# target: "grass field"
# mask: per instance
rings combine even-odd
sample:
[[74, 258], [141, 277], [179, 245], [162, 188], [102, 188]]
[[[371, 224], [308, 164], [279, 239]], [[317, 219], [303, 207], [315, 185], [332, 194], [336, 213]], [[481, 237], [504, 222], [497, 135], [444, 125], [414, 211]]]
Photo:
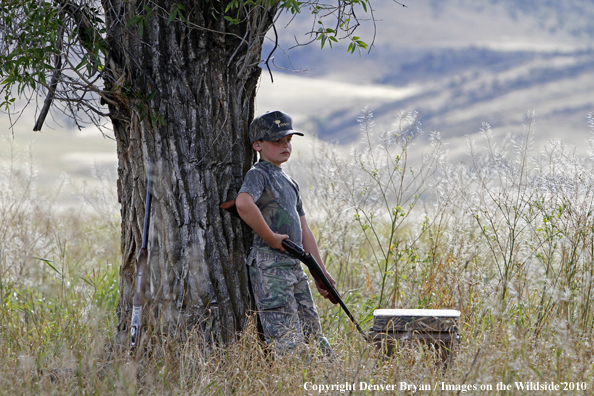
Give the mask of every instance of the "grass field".
[[323, 358], [313, 347], [277, 360], [266, 354], [251, 325], [238, 338], [236, 343], [226, 348], [202, 348], [197, 334], [189, 333], [187, 343], [170, 340], [139, 361], [117, 353], [111, 345], [119, 287], [119, 216], [113, 183], [99, 173], [95, 187], [79, 192], [79, 210], [58, 210], [59, 193], [52, 194], [36, 187], [36, 167], [22, 147], [5, 148], [0, 174], [0, 394], [190, 394], [211, 395], [376, 394], [395, 393], [414, 394], [590, 394], [594, 385], [593, 347], [594, 177], [591, 157], [578, 157], [558, 142], [532, 148], [533, 124], [528, 119], [523, 133], [497, 146], [485, 124], [482, 140], [471, 145], [466, 163], [447, 163], [439, 136], [434, 135], [422, 155], [409, 156], [420, 132], [416, 114], [400, 113], [395, 130], [382, 134], [375, 130], [370, 112], [361, 117], [363, 147], [343, 156], [328, 145], [314, 147], [315, 157], [301, 163], [297, 157], [289, 168], [305, 169], [310, 177], [301, 183], [307, 210], [327, 265], [352, 311], [366, 329], [371, 326], [373, 310], [378, 307], [419, 308], [449, 308], [461, 311], [460, 344], [448, 366], [441, 365], [431, 349], [408, 344], [388, 359], [364, 341], [339, 309], [316, 296], [323, 327], [334, 348], [334, 359]]

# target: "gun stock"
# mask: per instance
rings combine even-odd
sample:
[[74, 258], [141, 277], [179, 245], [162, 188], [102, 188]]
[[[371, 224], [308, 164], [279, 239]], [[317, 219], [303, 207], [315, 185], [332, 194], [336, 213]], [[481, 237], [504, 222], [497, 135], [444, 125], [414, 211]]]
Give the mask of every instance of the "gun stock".
[[148, 251], [147, 247], [150, 222], [150, 214], [152, 198], [152, 172], [153, 162], [151, 159], [149, 166], [145, 212], [142, 245], [137, 258], [136, 275], [130, 331], [130, 353], [135, 350], [141, 338], [142, 309], [145, 302], [145, 292], [148, 281]]

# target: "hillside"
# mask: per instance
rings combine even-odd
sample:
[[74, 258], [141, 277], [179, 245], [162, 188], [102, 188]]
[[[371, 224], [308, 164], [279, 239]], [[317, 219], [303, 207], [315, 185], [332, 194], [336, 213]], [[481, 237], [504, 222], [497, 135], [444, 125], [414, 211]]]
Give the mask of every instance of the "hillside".
[[[521, 132], [526, 112], [532, 110], [536, 112], [537, 146], [551, 138], [560, 138], [581, 148], [591, 134], [585, 119], [588, 112], [594, 111], [594, 50], [592, 46], [594, 8], [590, 1], [512, 0], [491, 0], [479, 2], [468, 0], [405, 0], [406, 9], [391, 1], [372, 1], [377, 20], [374, 47], [369, 54], [346, 54], [347, 43], [320, 50], [318, 43], [291, 49], [297, 41], [304, 42], [309, 38], [304, 33], [311, 29], [311, 19], [304, 13], [287, 26], [287, 15], [277, 22], [280, 48], [273, 54], [275, 64], [286, 69], [307, 70], [300, 74], [273, 67], [273, 85], [267, 70], [263, 71], [257, 98], [258, 112], [280, 108], [293, 115], [297, 127], [328, 141], [337, 141], [347, 148], [356, 141], [359, 128], [356, 119], [365, 105], [373, 108], [378, 128], [389, 128], [394, 115], [402, 109], [419, 111], [425, 131], [440, 131], [454, 157], [464, 154], [466, 136], [477, 134], [483, 121], [490, 123], [496, 135]], [[50, 120], [43, 133], [31, 133], [34, 116], [32, 110], [19, 120], [14, 136], [19, 144], [35, 139], [35, 154], [40, 164], [39, 175], [43, 186], [52, 185], [63, 171], [82, 179], [88, 179], [90, 166], [112, 169], [116, 159], [114, 142], [104, 138], [92, 127], [78, 133], [65, 119]], [[373, 36], [373, 25], [367, 22], [360, 26], [356, 33], [370, 43]], [[0, 135], [11, 136], [8, 116], [0, 114]], [[296, 148], [306, 152], [310, 147], [303, 138]], [[266, 58], [274, 46], [269, 39], [262, 56]]]
[[[275, 106], [290, 111], [303, 126], [325, 140], [348, 144], [356, 139], [358, 129], [356, 118], [362, 106], [370, 106], [375, 109], [376, 122], [382, 127], [389, 128], [391, 118], [399, 109], [418, 110], [426, 130], [438, 130], [446, 140], [457, 143], [465, 136], [478, 132], [482, 122], [488, 122], [497, 134], [521, 132], [527, 110], [536, 112], [538, 142], [559, 137], [577, 146], [590, 136], [585, 119], [589, 111], [594, 111], [594, 100], [591, 93], [594, 88], [594, 52], [590, 44], [593, 31], [588, 22], [594, 12], [590, 3], [582, 1], [549, 2], [493, 0], [477, 6], [473, 2], [461, 0], [447, 3], [421, 0], [408, 2], [405, 9], [392, 2], [375, 2], [375, 15], [381, 15], [383, 20], [378, 22], [375, 46], [369, 54], [355, 55], [346, 54], [345, 45], [322, 51], [317, 44], [291, 49], [299, 32], [308, 31], [297, 19], [279, 32], [282, 50], [275, 51], [275, 64], [284, 68], [310, 69], [303, 73], [291, 73], [276, 69], [272, 85], [268, 73], [264, 72], [258, 97], [259, 111], [265, 111]], [[370, 25], [360, 35], [371, 37]]]

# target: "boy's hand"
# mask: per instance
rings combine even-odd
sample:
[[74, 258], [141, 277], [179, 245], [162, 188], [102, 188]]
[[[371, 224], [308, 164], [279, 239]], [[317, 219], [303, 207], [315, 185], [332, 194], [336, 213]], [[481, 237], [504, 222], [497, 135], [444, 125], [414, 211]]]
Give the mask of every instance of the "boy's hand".
[[285, 234], [272, 233], [268, 238], [264, 240], [271, 248], [279, 250], [283, 252], [287, 251], [282, 247], [282, 241], [289, 238], [289, 236]]
[[268, 245], [272, 248], [285, 252], [285, 250], [281, 244], [283, 239], [288, 239], [290, 236], [283, 234], [279, 234], [272, 231], [265, 221], [260, 210], [255, 203], [253, 198], [250, 194], [243, 192], [238, 195], [236, 199], [236, 207], [240, 216], [264, 241]]
[[[315, 284], [318, 291], [324, 298], [329, 299], [330, 297], [330, 293], [329, 291], [325, 289], [323, 285], [318, 284], [316, 280]], [[333, 287], [337, 286], [336, 285], [336, 282], [332, 277], [327, 271], [324, 271], [325, 274], [327, 278]]]

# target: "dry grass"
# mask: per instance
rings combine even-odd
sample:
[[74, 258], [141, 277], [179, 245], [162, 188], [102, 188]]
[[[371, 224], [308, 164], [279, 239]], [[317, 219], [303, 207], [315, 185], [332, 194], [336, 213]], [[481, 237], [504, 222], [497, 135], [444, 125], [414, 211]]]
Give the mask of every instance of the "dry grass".
[[[35, 170], [31, 161], [13, 149], [5, 154], [15, 158], [0, 170], [0, 297], [0, 394], [143, 394], [258, 395], [329, 394], [383, 394], [406, 385], [424, 386], [416, 394], [492, 394], [499, 384], [513, 388], [501, 394], [531, 394], [536, 392], [516, 390], [516, 381], [532, 386], [556, 384], [562, 388], [546, 394], [589, 393], [593, 387], [592, 330], [594, 311], [591, 301], [594, 257], [594, 178], [590, 159], [576, 157], [556, 143], [537, 151], [525, 146], [531, 132], [529, 127], [524, 138], [510, 148], [490, 149], [483, 154], [474, 153], [468, 165], [453, 166], [440, 161], [433, 176], [409, 186], [425, 193], [395, 206], [396, 193], [374, 194], [383, 188], [372, 183], [391, 183], [390, 178], [380, 179], [382, 169], [359, 169], [361, 161], [342, 160], [340, 170], [357, 182], [340, 184], [337, 163], [330, 147], [322, 147], [310, 173], [328, 175], [313, 180], [304, 200], [320, 211], [309, 211], [330, 271], [338, 278], [340, 290], [364, 328], [371, 325], [373, 310], [378, 307], [423, 308], [451, 308], [461, 310], [460, 344], [448, 366], [441, 365], [431, 349], [409, 344], [388, 359], [361, 338], [340, 309], [317, 298], [323, 327], [334, 349], [333, 359], [323, 357], [313, 346], [281, 359], [273, 359], [260, 342], [252, 324], [238, 336], [236, 343], [225, 348], [205, 347], [197, 334], [189, 333], [186, 342], [155, 339], [151, 355], [133, 359], [112, 349], [111, 340], [118, 294], [119, 238], [117, 207], [110, 194], [95, 200], [93, 191], [81, 193], [92, 208], [78, 213], [62, 213], [52, 206], [53, 198], [35, 191]], [[349, 188], [367, 187], [367, 198], [352, 203], [339, 198]], [[565, 382], [587, 387], [587, 391], [562, 390]], [[410, 168], [403, 167], [398, 180], [409, 180]], [[393, 142], [381, 149], [390, 159]]]

